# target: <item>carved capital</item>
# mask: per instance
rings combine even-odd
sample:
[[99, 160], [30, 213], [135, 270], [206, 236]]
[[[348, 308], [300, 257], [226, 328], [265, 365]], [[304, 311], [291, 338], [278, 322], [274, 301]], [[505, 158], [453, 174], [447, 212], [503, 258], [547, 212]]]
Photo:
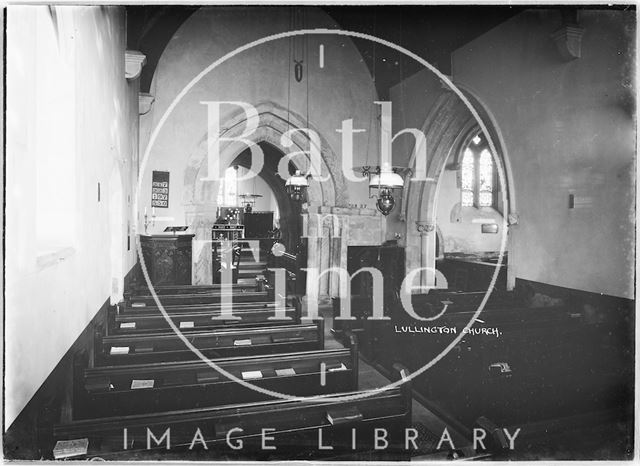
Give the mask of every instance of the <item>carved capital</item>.
[[514, 212], [515, 213], [510, 213], [508, 216], [508, 224], [509, 226], [513, 225], [517, 225], [519, 221], [519, 216], [518, 214]]
[[416, 226], [418, 233], [422, 235], [425, 234], [429, 233], [435, 230], [435, 225], [433, 222], [427, 221], [416, 221]]
[[139, 115], [143, 115], [147, 114], [150, 110], [152, 105], [156, 98], [152, 95], [147, 93], [139, 93]]
[[551, 34], [551, 38], [553, 39], [562, 58], [567, 61], [573, 60], [581, 57], [581, 44], [585, 29], [576, 25], [563, 25], [562, 27]]
[[138, 51], [127, 50], [125, 53], [125, 76], [127, 80], [134, 80], [140, 76], [142, 69], [146, 62], [146, 56]]

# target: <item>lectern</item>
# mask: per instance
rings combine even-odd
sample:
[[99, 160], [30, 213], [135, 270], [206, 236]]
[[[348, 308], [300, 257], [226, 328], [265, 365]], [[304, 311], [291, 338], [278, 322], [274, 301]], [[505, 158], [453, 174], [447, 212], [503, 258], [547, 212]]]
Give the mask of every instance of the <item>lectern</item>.
[[162, 235], [140, 235], [141, 247], [146, 267], [151, 281], [153, 285], [190, 285], [192, 277], [192, 241], [194, 234], [166, 234]]

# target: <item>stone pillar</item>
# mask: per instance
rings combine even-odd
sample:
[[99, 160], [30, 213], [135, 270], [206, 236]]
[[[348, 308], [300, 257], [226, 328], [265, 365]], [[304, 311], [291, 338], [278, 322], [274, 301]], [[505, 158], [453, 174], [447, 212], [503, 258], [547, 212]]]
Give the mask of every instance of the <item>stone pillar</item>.
[[[419, 248], [420, 266], [425, 269], [419, 274], [420, 280], [419, 284], [416, 283], [415, 286], [428, 287], [434, 287], [436, 284], [435, 264], [437, 251], [436, 250], [436, 235], [435, 222], [431, 221], [416, 221], [415, 223], [420, 242]], [[411, 271], [407, 269], [407, 274]], [[418, 289], [416, 292], [420, 292]]]
[[195, 236], [193, 240], [193, 254], [192, 283], [196, 285], [208, 284], [212, 284], [211, 241], [211, 230], [216, 218], [216, 207], [213, 205], [200, 205], [197, 204], [185, 207], [186, 222]]

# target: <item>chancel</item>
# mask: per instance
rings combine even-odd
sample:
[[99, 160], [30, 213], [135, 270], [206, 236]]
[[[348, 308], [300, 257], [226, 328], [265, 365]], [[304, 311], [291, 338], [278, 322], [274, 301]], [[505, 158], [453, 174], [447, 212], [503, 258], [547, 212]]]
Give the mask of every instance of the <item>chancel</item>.
[[635, 5], [578, 6], [328, 5], [40, 5], [6, 7], [6, 91], [4, 456], [10, 460], [229, 461], [627, 460], [634, 457], [635, 302], [636, 16]]

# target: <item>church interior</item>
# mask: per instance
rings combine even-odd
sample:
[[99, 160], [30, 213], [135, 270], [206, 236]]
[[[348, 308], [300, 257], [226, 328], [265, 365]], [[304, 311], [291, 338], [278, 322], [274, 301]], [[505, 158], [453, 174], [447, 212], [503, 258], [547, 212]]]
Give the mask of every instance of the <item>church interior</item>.
[[124, 461], [305, 460], [375, 461], [500, 460], [626, 460], [634, 457], [636, 106], [635, 98], [636, 6], [571, 7], [520, 5], [507, 6], [397, 5], [236, 6], [168, 5], [86, 6], [13, 5], [5, 9], [5, 257], [3, 457], [16, 460], [95, 459]]

